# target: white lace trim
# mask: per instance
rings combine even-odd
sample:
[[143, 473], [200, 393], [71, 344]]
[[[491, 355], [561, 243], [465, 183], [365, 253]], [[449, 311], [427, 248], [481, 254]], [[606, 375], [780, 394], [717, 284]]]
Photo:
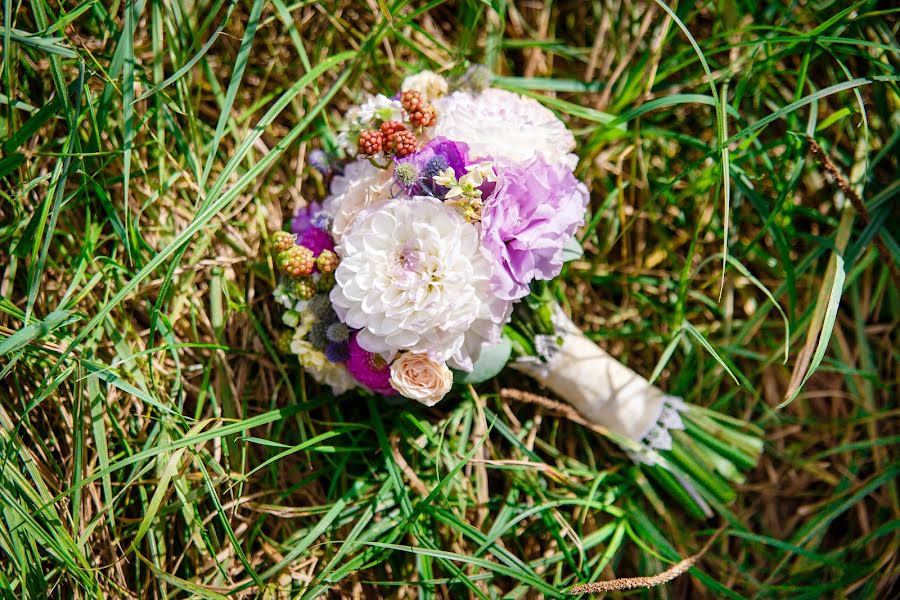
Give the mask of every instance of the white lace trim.
[[683, 430], [685, 427], [680, 414], [686, 407], [684, 401], [677, 397], [668, 395], [664, 397], [659, 416], [648, 432], [643, 437], [642, 442], [654, 450], [671, 450], [672, 444], [671, 430]]

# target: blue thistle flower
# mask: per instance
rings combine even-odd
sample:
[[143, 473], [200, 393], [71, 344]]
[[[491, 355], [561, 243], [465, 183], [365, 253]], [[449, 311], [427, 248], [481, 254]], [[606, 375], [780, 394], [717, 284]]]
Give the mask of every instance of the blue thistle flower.
[[438, 175], [449, 166], [449, 160], [443, 155], [437, 154], [427, 161], [424, 168], [424, 175], [429, 178], [432, 178]]
[[344, 342], [330, 342], [326, 347], [324, 352], [327, 359], [333, 363], [340, 363], [344, 362], [348, 359], [349, 353], [348, 343]]
[[311, 217], [310, 224], [314, 227], [326, 231], [330, 230], [332, 220], [325, 212], [319, 211]]
[[348, 341], [350, 334], [350, 329], [346, 324], [339, 322], [330, 325], [326, 332], [327, 339], [332, 342], [342, 343]]
[[319, 149], [314, 149], [309, 154], [307, 158], [307, 162], [310, 166], [318, 171], [323, 175], [327, 175], [331, 170], [330, 160], [325, 152]]
[[412, 187], [416, 182], [418, 178], [418, 170], [415, 165], [410, 162], [403, 162], [396, 165], [394, 174], [394, 178], [397, 183], [406, 188]]

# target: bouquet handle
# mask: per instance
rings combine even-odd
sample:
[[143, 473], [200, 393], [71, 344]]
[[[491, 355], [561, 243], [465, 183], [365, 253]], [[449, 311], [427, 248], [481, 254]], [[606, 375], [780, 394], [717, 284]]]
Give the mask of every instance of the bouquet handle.
[[553, 311], [553, 322], [557, 331], [557, 336], [540, 336], [536, 341], [541, 350], [542, 357], [521, 357], [511, 364], [514, 368], [529, 375], [573, 406], [586, 419], [615, 433], [654, 449], [671, 450], [671, 430], [685, 428], [679, 414], [685, 404], [680, 398], [669, 395], [612, 357], [582, 333], [556, 304]]
[[758, 431], [737, 419], [686, 402], [665, 392], [612, 357], [582, 333], [556, 303], [552, 301], [550, 317], [555, 335], [538, 334], [533, 339], [536, 356], [519, 356], [510, 363], [512, 367], [531, 376], [573, 407], [589, 422], [612, 432], [632, 459], [648, 468], [648, 474], [682, 501], [695, 516], [709, 518], [713, 514], [706, 499], [726, 504], [734, 500], [736, 494], [731, 485], [744, 482], [742, 472], [751, 468], [757, 463], [763, 445]]

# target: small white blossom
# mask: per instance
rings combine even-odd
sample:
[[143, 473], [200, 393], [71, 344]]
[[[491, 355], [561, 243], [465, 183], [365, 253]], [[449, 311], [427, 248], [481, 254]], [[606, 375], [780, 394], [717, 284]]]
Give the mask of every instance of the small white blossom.
[[352, 106], [344, 115], [340, 132], [338, 133], [337, 140], [338, 145], [351, 157], [355, 156], [357, 152], [357, 140], [362, 127], [360, 119], [360, 110], [358, 106]]
[[461, 213], [468, 222], [472, 222], [481, 220], [483, 205], [481, 186], [486, 182], [497, 182], [497, 176], [490, 161], [484, 161], [466, 167], [467, 173], [457, 180], [454, 171], [450, 168], [446, 169], [434, 178], [435, 183], [448, 189], [444, 197], [448, 204], [452, 205], [459, 209]]
[[356, 139], [358, 138], [359, 132], [352, 132], [348, 130], [341, 130], [338, 134], [336, 139], [338, 146], [342, 148], [348, 155], [352, 157], [356, 155], [357, 149]]
[[289, 327], [296, 327], [299, 322], [300, 318], [299, 313], [293, 310], [288, 310], [283, 313], [282, 318], [283, 323]]
[[443, 187], [452, 189], [458, 185], [454, 170], [449, 167], [442, 171], [436, 176], [433, 179], [434, 183]]
[[497, 176], [493, 168], [493, 163], [489, 161], [483, 161], [476, 164], [468, 165], [466, 169], [468, 173], [461, 178], [469, 182], [476, 187], [480, 187], [485, 181], [490, 182], [497, 182]]
[[327, 362], [319, 372], [309, 371], [318, 382], [331, 386], [334, 395], [339, 395], [359, 385], [355, 379], [349, 372], [343, 363], [333, 363]]
[[303, 339], [303, 335], [294, 334], [290, 347], [292, 353], [298, 356], [300, 364], [311, 371], [320, 371], [328, 361], [323, 353], [315, 348], [311, 343]]
[[373, 128], [377, 121], [401, 121], [404, 117], [404, 110], [402, 105], [399, 101], [391, 99], [381, 94], [368, 98], [359, 108], [358, 120], [362, 129]]
[[273, 297], [276, 302], [286, 308], [291, 309], [293, 305], [293, 299], [292, 299], [283, 283], [279, 283], [273, 292]]
[[299, 361], [304, 370], [317, 381], [330, 386], [334, 394], [338, 395], [358, 385], [343, 363], [333, 363], [328, 360], [324, 353], [314, 348], [311, 343], [304, 339], [305, 333], [295, 332], [290, 346], [291, 352], [298, 356]]

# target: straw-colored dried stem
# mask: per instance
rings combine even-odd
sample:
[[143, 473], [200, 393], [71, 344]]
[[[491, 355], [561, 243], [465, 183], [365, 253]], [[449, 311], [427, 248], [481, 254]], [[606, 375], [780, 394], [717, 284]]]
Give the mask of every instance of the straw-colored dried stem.
[[724, 528], [716, 532], [698, 553], [680, 561], [665, 571], [652, 576], [632, 577], [601, 581], [575, 586], [569, 590], [569, 594], [575, 595], [587, 593], [596, 593], [641, 588], [649, 588], [668, 583], [686, 572], [696, 564], [722, 532]]
[[516, 389], [508, 388], [503, 388], [500, 392], [500, 397], [506, 400], [511, 400], [523, 403], [538, 405], [559, 415], [571, 421], [601, 434], [606, 434], [606, 429], [588, 421], [576, 410], [572, 407], [564, 403], [550, 399], [544, 396]]

